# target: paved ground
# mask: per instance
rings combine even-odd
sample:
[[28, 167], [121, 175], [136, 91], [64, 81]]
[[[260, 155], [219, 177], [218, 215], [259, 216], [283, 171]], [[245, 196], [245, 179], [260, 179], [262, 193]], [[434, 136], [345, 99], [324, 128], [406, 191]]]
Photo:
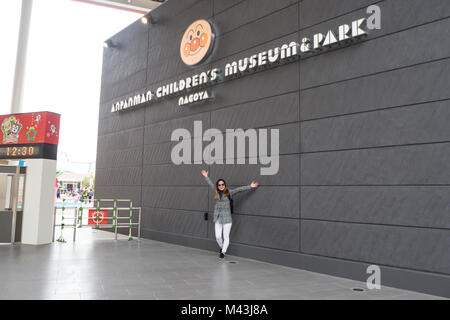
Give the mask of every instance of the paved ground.
[[[92, 240], [92, 235], [79, 238], [76, 243], [58, 243], [42, 246], [17, 245], [11, 246], [0, 246], [0, 299], [204, 299], [376, 299], [440, 299], [437, 297], [396, 289], [384, 287], [380, 290], [357, 292], [350, 290], [355, 287], [365, 288], [365, 284], [358, 282], [270, 264], [242, 258], [228, 256], [226, 261], [219, 260], [216, 253], [148, 240], [135, 241], [119, 240]], [[98, 231], [97, 237], [107, 239], [112, 237], [101, 236], [102, 231]]]

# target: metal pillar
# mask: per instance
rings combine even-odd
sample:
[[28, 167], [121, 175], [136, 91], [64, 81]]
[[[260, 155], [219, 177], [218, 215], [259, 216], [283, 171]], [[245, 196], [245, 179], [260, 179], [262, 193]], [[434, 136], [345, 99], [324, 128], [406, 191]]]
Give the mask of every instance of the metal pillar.
[[11, 104], [11, 113], [18, 113], [22, 112], [22, 103], [24, 80], [25, 73], [26, 59], [28, 40], [32, 6], [33, 0], [22, 0], [21, 16], [20, 21], [19, 35], [18, 40], [18, 44], [16, 56], [16, 63], [15, 68], [13, 88]]

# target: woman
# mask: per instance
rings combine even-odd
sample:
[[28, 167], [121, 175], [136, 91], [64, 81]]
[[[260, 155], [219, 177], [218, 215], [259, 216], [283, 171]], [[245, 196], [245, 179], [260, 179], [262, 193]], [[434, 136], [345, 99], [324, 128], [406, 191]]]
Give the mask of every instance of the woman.
[[[217, 242], [220, 248], [220, 252], [219, 256], [222, 260], [224, 257], [230, 242], [229, 237], [232, 224], [231, 211], [229, 197], [241, 192], [257, 188], [260, 184], [254, 181], [248, 186], [242, 186], [232, 190], [228, 189], [224, 180], [220, 179], [214, 184], [208, 176], [208, 172], [202, 169], [202, 174], [205, 178], [207, 182], [215, 193], [214, 199], [216, 200], [214, 212], [215, 233]], [[223, 234], [223, 241], [222, 238], [222, 232]]]

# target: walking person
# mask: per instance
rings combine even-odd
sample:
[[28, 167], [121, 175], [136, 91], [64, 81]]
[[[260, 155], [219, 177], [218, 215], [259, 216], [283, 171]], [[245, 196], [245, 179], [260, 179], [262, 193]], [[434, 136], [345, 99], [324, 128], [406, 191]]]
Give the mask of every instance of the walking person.
[[93, 193], [92, 189], [89, 189], [88, 195], [89, 201], [89, 203], [91, 203], [93, 195]]
[[231, 230], [232, 222], [230, 201], [230, 197], [240, 192], [255, 189], [259, 186], [259, 183], [254, 181], [249, 185], [240, 187], [233, 189], [228, 189], [224, 180], [220, 179], [214, 184], [208, 176], [208, 171], [202, 170], [202, 174], [207, 182], [215, 193], [214, 200], [216, 200], [214, 210], [215, 236], [220, 249], [219, 257], [223, 259], [229, 245], [230, 241], [229, 235]]

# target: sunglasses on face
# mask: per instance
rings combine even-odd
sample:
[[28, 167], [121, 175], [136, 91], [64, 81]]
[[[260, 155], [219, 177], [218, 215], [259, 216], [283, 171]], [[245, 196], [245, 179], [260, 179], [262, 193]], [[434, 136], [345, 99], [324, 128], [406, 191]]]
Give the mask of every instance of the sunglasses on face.
[[218, 184], [219, 188], [221, 186], [225, 186], [225, 184]]

